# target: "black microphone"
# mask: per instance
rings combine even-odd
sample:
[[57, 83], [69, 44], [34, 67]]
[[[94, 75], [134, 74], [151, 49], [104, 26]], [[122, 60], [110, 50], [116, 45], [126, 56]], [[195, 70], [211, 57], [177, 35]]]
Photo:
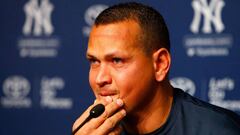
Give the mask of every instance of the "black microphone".
[[102, 114], [105, 110], [105, 106], [102, 104], [98, 104], [92, 108], [89, 113], [89, 116], [75, 129], [72, 133], [72, 135], [73, 135], [86, 123], [91, 119], [94, 118], [96, 118]]

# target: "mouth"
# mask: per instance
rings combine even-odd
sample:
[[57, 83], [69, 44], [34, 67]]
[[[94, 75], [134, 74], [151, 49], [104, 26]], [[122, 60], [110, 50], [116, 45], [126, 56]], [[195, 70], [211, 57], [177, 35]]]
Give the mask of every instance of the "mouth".
[[109, 96], [113, 98], [111, 99], [115, 99], [119, 98], [119, 96], [117, 92], [116, 91], [102, 90], [98, 93], [98, 97], [101, 99], [104, 99]]

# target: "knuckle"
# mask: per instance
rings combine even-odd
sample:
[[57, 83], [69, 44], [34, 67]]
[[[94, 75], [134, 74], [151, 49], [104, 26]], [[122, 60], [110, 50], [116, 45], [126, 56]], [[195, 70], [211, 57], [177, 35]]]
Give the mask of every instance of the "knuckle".
[[113, 102], [107, 106], [107, 110], [108, 109], [112, 111], [114, 111], [118, 109], [120, 107], [114, 102]]
[[103, 118], [106, 119], [109, 117], [109, 111], [107, 110], [106, 109], [102, 115]]
[[125, 113], [124, 113], [121, 111], [117, 113], [116, 116], [117, 119], [120, 120], [124, 117], [125, 117]]
[[109, 127], [113, 128], [114, 127], [115, 127], [116, 122], [114, 122], [116, 121], [111, 118], [110, 118], [105, 121], [108, 123]]
[[80, 129], [79, 130], [76, 135], [91, 135], [89, 134], [93, 133], [94, 129], [92, 129], [90, 125], [89, 126], [83, 127]]

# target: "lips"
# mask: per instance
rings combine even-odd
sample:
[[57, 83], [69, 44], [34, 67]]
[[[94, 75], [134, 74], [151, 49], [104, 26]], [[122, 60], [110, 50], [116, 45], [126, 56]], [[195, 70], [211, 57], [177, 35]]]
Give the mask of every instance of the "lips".
[[117, 94], [115, 91], [103, 90], [102, 89], [99, 93], [100, 96], [113, 96]]

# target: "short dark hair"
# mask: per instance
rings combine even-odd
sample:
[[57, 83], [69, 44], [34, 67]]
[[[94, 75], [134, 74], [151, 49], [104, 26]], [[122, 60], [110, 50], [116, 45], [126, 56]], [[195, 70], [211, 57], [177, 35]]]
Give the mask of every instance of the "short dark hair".
[[133, 2], [130, 2], [126, 3], [122, 3], [109, 7], [99, 14], [95, 21], [95, 26], [108, 24], [120, 22], [129, 20], [133, 20], [137, 22], [140, 26], [142, 30], [142, 32], [140, 36], [143, 43], [143, 49], [147, 54], [151, 53], [155, 50], [157, 50], [161, 48], [166, 48], [169, 52], [170, 50], [170, 45], [169, 34], [168, 29], [164, 20], [161, 14], [157, 11], [151, 7], [139, 3]]

